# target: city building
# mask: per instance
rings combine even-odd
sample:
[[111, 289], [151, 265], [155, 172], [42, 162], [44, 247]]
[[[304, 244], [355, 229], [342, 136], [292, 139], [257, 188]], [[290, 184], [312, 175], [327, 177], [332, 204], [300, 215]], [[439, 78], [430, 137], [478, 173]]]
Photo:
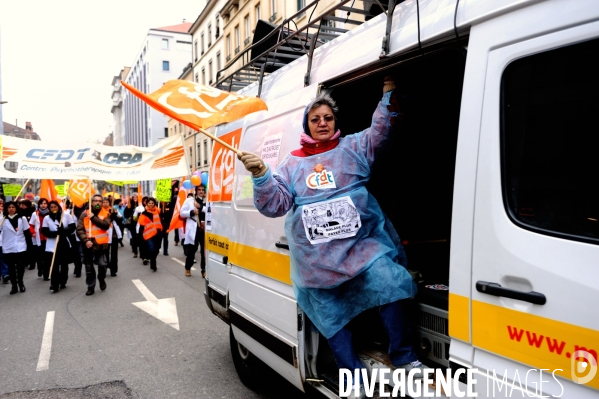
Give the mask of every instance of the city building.
[[[144, 93], [149, 94], [163, 86], [168, 80], [176, 79], [185, 66], [190, 63], [192, 55], [191, 37], [188, 33], [191, 23], [184, 22], [177, 25], [155, 28], [149, 30], [134, 60], [124, 81]], [[163, 114], [153, 109], [126, 90], [122, 92], [124, 120], [124, 144], [146, 147], [154, 145], [161, 139], [168, 136], [168, 118]], [[154, 189], [154, 182], [142, 182], [142, 189], [143, 193], [151, 193]]]
[[122, 87], [121, 81], [124, 81], [129, 73], [130, 67], [124, 67], [119, 74], [113, 77], [112, 83], [113, 89], [112, 96], [113, 104], [110, 112], [113, 114], [113, 126], [114, 142], [116, 146], [120, 146], [125, 145], [125, 115], [123, 111], [123, 91], [127, 90]]
[[207, 85], [213, 85], [216, 80], [216, 74], [218, 70], [222, 68], [224, 59], [223, 53], [224, 45], [222, 30], [222, 20], [219, 13], [220, 9], [224, 6], [227, 0], [208, 0], [206, 5], [196, 20], [192, 25], [189, 32], [192, 36], [193, 48], [193, 81]]
[[[197, 170], [203, 172], [209, 170], [209, 162], [213, 146], [213, 140], [209, 138], [202, 133], [198, 132], [174, 119], [169, 117], [168, 124], [168, 128], [169, 136], [183, 135], [186, 155], [189, 166], [189, 175]], [[177, 79], [184, 80], [193, 81], [193, 67], [191, 62]], [[212, 128], [207, 131], [213, 130]]]

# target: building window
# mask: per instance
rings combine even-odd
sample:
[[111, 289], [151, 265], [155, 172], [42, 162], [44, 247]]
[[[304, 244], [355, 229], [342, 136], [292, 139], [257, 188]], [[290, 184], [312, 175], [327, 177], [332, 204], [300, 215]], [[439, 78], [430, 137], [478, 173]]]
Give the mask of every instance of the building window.
[[276, 0], [271, 0], [271, 16], [269, 19], [270, 22], [274, 22], [276, 19], [277, 9], [276, 4]]
[[599, 77], [596, 55], [599, 51], [599, 38], [518, 59], [509, 64], [505, 69], [502, 77], [501, 112], [503, 194], [506, 209], [511, 219], [521, 227], [543, 234], [574, 240], [599, 244], [599, 193], [595, 183], [599, 175], [597, 167], [597, 150], [599, 146], [599, 135], [590, 133], [599, 130], [596, 111], [599, 107]]
[[212, 64], [212, 60], [209, 60], [208, 67], [208, 74], [209, 84], [212, 84], [213, 80], [212, 81], [213, 71]]
[[162, 67], [163, 71], [169, 71], [170, 69], [170, 65], [169, 61], [163, 61]]
[[238, 25], [234, 28], [235, 38], [235, 43], [236, 47], [235, 50], [235, 54], [237, 54], [239, 52], [241, 43], [240, 36], [240, 32], [239, 25]]
[[202, 55], [203, 55], [205, 51], [204, 42], [204, 33], [202, 33], [200, 38], [201, 54]]
[[199, 83], [198, 74], [199, 73], [195, 73], [195, 82], [198, 83]]
[[212, 33], [212, 28], [210, 23], [208, 26], [208, 49], [211, 45]]
[[161, 48], [164, 50], [168, 50], [169, 46], [169, 42], [168, 39], [164, 39], [164, 37], [161, 42]]
[[227, 56], [228, 57], [227, 60], [229, 60], [231, 55], [231, 37], [232, 36], [228, 35], [226, 37]]
[[205, 68], [202, 68], [201, 71], [202, 78], [202, 82], [201, 83], [205, 85], [206, 83], [206, 79]]
[[245, 44], [249, 43], [250, 35], [250, 21], [249, 14], [245, 16], [244, 20], [245, 38]]
[[194, 61], [197, 61], [198, 57], [198, 44], [197, 40], [195, 41], [194, 42], [193, 52], [194, 54]]
[[164, 129], [164, 137], [169, 137], [168, 128], [169, 127], [165, 128]]
[[189, 164], [192, 165], [193, 165], [193, 147], [191, 146], [189, 146]]
[[206, 140], [205, 139], [203, 143], [204, 149], [204, 157], [203, 161], [204, 165], [208, 165], [208, 157], [209, 159], [208, 152], [209, 148], [208, 147], [208, 141]]
[[260, 3], [258, 3], [255, 7], [255, 16], [256, 24], [260, 19]]
[[[305, 5], [306, 1], [304, 0], [296, 0], [297, 4], [297, 11], [299, 11], [304, 8], [306, 4]], [[305, 15], [305, 11], [297, 16], [297, 18], [299, 18]]]
[[219, 52], [217, 52], [216, 57], [216, 65], [217, 73], [221, 68], [221, 53]]
[[219, 30], [220, 32], [219, 22], [219, 18], [218, 13], [215, 20], [215, 38], [218, 38], [220, 33]]

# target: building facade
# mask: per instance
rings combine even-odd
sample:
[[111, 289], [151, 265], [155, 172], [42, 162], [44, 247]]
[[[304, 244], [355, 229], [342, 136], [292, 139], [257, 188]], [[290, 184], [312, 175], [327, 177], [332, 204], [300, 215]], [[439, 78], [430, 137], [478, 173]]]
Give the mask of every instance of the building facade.
[[124, 67], [119, 74], [113, 77], [112, 83], [113, 89], [112, 96], [113, 104], [110, 112], [113, 114], [113, 132], [114, 142], [116, 146], [120, 146], [125, 145], [125, 114], [123, 111], [123, 95], [125, 90], [122, 86], [121, 81], [125, 81], [131, 67]]
[[193, 48], [193, 81], [207, 85], [213, 85], [216, 80], [216, 74], [218, 70], [222, 68], [224, 60], [223, 50], [222, 19], [219, 13], [220, 10], [226, 2], [226, 0], [208, 0], [206, 5], [196, 20], [192, 25], [189, 32], [192, 36]]
[[[169, 80], [176, 79], [191, 60], [192, 54], [191, 35], [187, 34], [192, 24], [184, 22], [181, 24], [158, 28], [150, 29], [147, 34], [124, 82], [147, 94], [152, 93], [161, 87]], [[146, 147], [154, 145], [161, 139], [168, 136], [168, 118], [163, 114], [155, 110], [127, 91], [122, 92], [124, 120], [124, 144]], [[142, 189], [143, 193], [151, 193], [155, 186], [154, 182], [142, 182]]]

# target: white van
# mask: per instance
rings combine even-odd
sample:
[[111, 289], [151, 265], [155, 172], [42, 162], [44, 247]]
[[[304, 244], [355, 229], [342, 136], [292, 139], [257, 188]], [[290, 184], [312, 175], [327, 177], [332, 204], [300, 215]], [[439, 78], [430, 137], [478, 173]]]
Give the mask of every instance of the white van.
[[[596, 364], [599, 342], [599, 6], [598, 0], [414, 0], [399, 3], [392, 14], [388, 53], [380, 57], [388, 17], [382, 14], [315, 49], [312, 57], [303, 56], [242, 90], [241, 95], [260, 95], [270, 108], [216, 128], [217, 135], [246, 151], [264, 155], [273, 165], [299, 146], [303, 108], [318, 92], [328, 91], [339, 105], [338, 122], [343, 135], [366, 129], [381, 94], [383, 75], [396, 75], [405, 117], [401, 131], [395, 134], [374, 165], [369, 188], [401, 236], [408, 256], [408, 267], [419, 284], [413, 315], [419, 357], [427, 366], [453, 370], [475, 369], [477, 397], [532, 397], [599, 398], [599, 377]], [[211, 162], [206, 240], [207, 262], [206, 299], [212, 312], [230, 325], [231, 352], [242, 381], [252, 384], [263, 362], [301, 390], [311, 386], [330, 398], [338, 397], [337, 369], [327, 342], [311, 325], [295, 301], [290, 279], [288, 248], [284, 231], [284, 218], [268, 219], [253, 207], [251, 178], [233, 153], [215, 145]], [[366, 312], [352, 322], [360, 355], [369, 368], [387, 367], [386, 338], [377, 318]]]

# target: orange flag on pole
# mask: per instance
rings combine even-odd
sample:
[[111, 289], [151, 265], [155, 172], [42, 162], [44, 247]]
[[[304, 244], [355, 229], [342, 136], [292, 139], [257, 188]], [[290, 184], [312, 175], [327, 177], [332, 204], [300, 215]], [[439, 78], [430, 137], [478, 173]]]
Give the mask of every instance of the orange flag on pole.
[[95, 191], [91, 185], [90, 181], [86, 179], [79, 179], [75, 180], [70, 180], [68, 194], [73, 204], [78, 207], [83, 207], [85, 203], [89, 201], [91, 195], [95, 194]]
[[260, 98], [252, 96], [243, 96], [228, 92], [222, 91], [212, 87], [184, 80], [170, 80], [155, 92], [148, 94], [142, 92], [122, 81], [122, 85], [147, 104], [161, 112], [198, 131], [219, 124], [233, 121], [253, 112], [268, 109], [265, 102]]
[[139, 199], [140, 197], [140, 201], [141, 203], [142, 194], [141, 185], [138, 181], [138, 186], [137, 191]]
[[176, 202], [171, 221], [169, 228], [167, 231], [167, 233], [175, 229], [180, 228], [185, 228], [185, 220], [179, 217], [181, 208], [183, 204], [187, 198], [187, 190], [183, 188], [180, 188], [178, 194], [177, 202]]
[[40, 195], [39, 193], [40, 198], [45, 198], [49, 201], [55, 200], [61, 203], [61, 199], [59, 196], [54, 184], [53, 180], [49, 179], [42, 179], [40, 187]]

